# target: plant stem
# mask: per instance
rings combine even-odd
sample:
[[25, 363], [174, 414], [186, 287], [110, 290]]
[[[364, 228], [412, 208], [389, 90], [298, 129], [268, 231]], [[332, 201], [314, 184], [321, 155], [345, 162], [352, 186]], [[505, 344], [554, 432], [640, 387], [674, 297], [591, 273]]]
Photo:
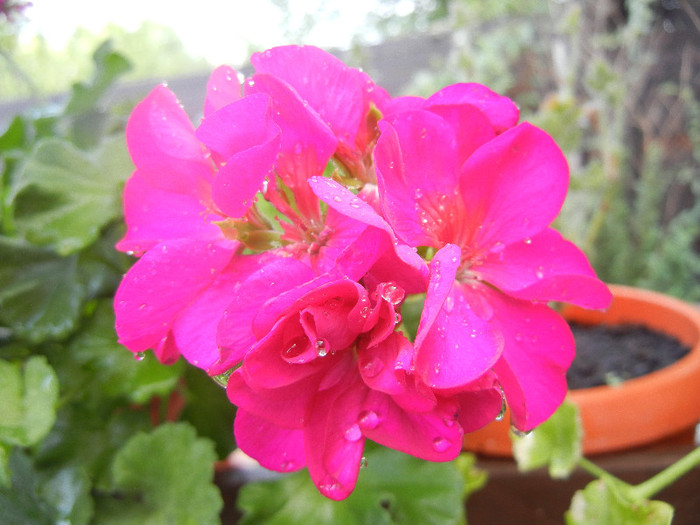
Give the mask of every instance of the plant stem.
[[653, 496], [663, 489], [670, 485], [685, 474], [700, 464], [700, 447], [698, 447], [668, 467], [651, 478], [631, 488], [631, 494], [637, 499], [647, 499]]
[[579, 461], [579, 466], [593, 476], [598, 478], [605, 479], [612, 481], [616, 483], [624, 483], [616, 477], [605, 470], [584, 457], [581, 457]]

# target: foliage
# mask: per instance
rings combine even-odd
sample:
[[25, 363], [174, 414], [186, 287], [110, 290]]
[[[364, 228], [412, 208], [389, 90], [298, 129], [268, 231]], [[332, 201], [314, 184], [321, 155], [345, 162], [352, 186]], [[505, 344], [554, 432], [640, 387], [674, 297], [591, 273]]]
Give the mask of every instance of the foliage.
[[355, 491], [346, 501], [334, 502], [320, 495], [307, 478], [305, 472], [288, 475], [275, 480], [248, 485], [242, 488], [239, 504], [244, 513], [242, 524], [266, 523], [271, 524], [301, 524], [321, 522], [347, 525], [394, 524], [406, 524], [415, 523], [457, 525], [464, 522], [463, 500], [466, 488], [484, 477], [470, 468], [458, 469], [454, 463], [432, 463], [420, 460], [384, 447], [374, 447], [367, 450], [365, 468], [361, 471]]
[[[111, 24], [96, 34], [82, 28], [77, 30], [63, 49], [53, 49], [40, 35], [21, 43], [15, 38], [8, 37], [0, 43], [0, 99], [9, 100], [30, 96], [39, 97], [65, 92], [71, 88], [71, 79], [87, 77], [91, 72], [90, 52], [103, 41], [110, 40], [116, 49], [120, 49], [120, 57], [127, 59], [131, 65], [129, 71], [120, 76], [125, 80], [129, 80], [180, 75], [184, 72], [195, 72], [209, 69], [210, 65], [204, 59], [190, 56], [172, 29], [150, 22], [145, 22], [133, 31]], [[12, 64], [22, 64], [20, 70]]]
[[[0, 507], [9, 523], [32, 523], [215, 523], [222, 501], [213, 480], [214, 459], [234, 448], [231, 433], [233, 411], [222, 390], [211, 381], [204, 384], [188, 372], [179, 362], [170, 367], [161, 366], [151, 355], [138, 362], [116, 341], [112, 300], [116, 284], [132, 262], [112, 248], [123, 232], [121, 197], [124, 182], [132, 169], [124, 141], [125, 115], [114, 108], [102, 109], [104, 94], [130, 68], [128, 61], [105, 43], [93, 55], [95, 71], [88, 81], [75, 84], [68, 102], [58, 111], [35, 112], [33, 116], [16, 116], [0, 138], [0, 387]], [[154, 422], [179, 416], [165, 400], [184, 398], [188, 404], [180, 423], [154, 426]], [[196, 429], [187, 419], [198, 422], [216, 406], [216, 425], [209, 422]]]

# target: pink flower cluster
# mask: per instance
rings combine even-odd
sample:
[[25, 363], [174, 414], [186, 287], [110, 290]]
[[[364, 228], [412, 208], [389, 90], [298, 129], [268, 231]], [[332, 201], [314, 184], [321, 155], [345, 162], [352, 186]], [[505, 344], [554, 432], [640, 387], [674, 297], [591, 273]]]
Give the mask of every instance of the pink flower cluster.
[[[566, 160], [550, 135], [520, 119], [514, 102], [475, 83], [448, 86], [428, 98], [391, 97], [365, 74], [315, 47], [287, 46], [252, 56], [255, 73], [244, 81], [227, 66], [215, 70], [208, 83], [203, 118], [195, 129], [169, 89], [157, 86], [134, 110], [126, 130], [128, 145], [136, 169], [124, 190], [127, 231], [117, 248], [141, 257], [124, 278], [114, 300], [119, 341], [137, 355], [150, 348], [164, 364], [183, 358], [212, 375], [228, 375], [227, 395], [238, 408], [234, 428], [237, 445], [267, 468], [284, 472], [306, 468], [320, 492], [333, 499], [343, 499], [353, 491], [366, 439], [432, 461], [451, 461], [460, 451], [464, 435], [496, 419], [507, 401], [514, 427], [526, 432], [547, 419], [566, 396], [565, 373], [574, 355], [574, 341], [566, 323], [547, 303], [562, 300], [593, 308], [606, 308], [612, 297], [596, 276], [581, 251], [549, 226], [560, 210], [569, 184]], [[409, 337], [402, 321], [402, 307], [407, 297], [424, 301], [416, 334]]]

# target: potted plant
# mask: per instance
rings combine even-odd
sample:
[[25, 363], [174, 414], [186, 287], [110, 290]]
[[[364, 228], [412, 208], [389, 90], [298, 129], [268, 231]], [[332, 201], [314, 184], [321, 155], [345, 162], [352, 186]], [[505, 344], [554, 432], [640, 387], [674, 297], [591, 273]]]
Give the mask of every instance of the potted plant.
[[[608, 325], [640, 325], [671, 336], [690, 348], [687, 355], [671, 365], [646, 375], [608, 386], [601, 386], [569, 391], [569, 400], [579, 407], [584, 432], [582, 445], [584, 454], [597, 454], [647, 444], [691, 428], [700, 421], [700, 312], [696, 306], [664, 294], [628, 286], [612, 285], [613, 301], [609, 309], [603, 312], [582, 309], [572, 306], [565, 306], [561, 313], [567, 320], [587, 325], [599, 324]], [[498, 456], [508, 456], [513, 454], [507, 417], [465, 437], [465, 449]]]

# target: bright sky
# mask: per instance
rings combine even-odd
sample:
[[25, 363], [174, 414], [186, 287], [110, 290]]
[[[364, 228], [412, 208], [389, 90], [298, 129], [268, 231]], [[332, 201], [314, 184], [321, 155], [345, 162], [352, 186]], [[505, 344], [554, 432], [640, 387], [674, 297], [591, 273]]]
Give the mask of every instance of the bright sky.
[[[28, 22], [22, 30], [28, 34], [43, 34], [51, 46], [61, 48], [79, 26], [98, 33], [109, 23], [114, 23], [129, 29], [137, 29], [145, 19], [171, 27], [192, 55], [205, 57], [213, 63], [240, 63], [246, 59], [249, 43], [266, 47], [287, 43], [280, 28], [283, 22], [281, 14], [269, 0], [189, 0], [181, 2], [170, 0], [121, 0], [113, 3], [94, 0], [32, 0], [32, 5], [26, 12]], [[304, 14], [315, 14], [323, 19], [305, 43], [328, 47], [347, 47], [352, 36], [361, 28], [367, 13], [376, 8], [378, 0], [289, 0], [292, 14], [292, 27], [300, 27]]]

